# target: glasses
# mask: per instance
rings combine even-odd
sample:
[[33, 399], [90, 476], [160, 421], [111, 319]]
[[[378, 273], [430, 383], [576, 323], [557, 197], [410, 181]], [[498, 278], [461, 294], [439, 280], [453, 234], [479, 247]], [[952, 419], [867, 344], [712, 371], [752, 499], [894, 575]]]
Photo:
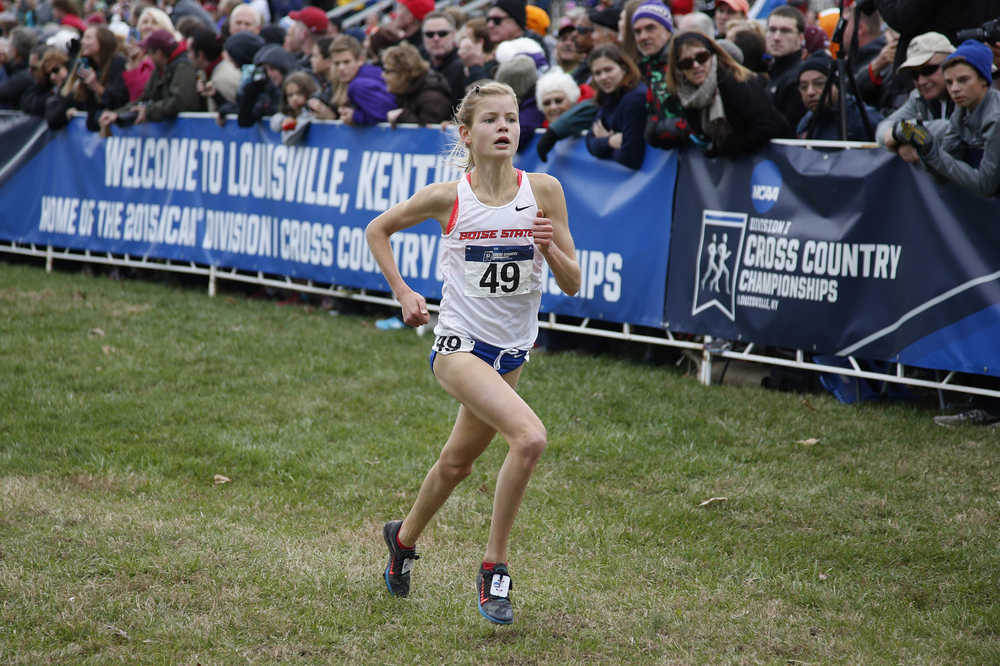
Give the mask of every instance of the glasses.
[[690, 70], [695, 64], [704, 65], [713, 55], [707, 51], [701, 51], [693, 56], [679, 60], [677, 64], [680, 70]]
[[924, 66], [913, 70], [913, 78], [916, 79], [922, 77], [930, 77], [937, 73], [940, 69], [940, 65], [926, 65]]
[[504, 16], [488, 16], [486, 19], [487, 23], [494, 25], [498, 25], [502, 24], [504, 20], [510, 17]]
[[451, 30], [440, 30], [436, 31], [424, 31], [423, 34], [424, 38], [431, 39], [435, 37], [440, 38], [444, 38], [451, 34]]

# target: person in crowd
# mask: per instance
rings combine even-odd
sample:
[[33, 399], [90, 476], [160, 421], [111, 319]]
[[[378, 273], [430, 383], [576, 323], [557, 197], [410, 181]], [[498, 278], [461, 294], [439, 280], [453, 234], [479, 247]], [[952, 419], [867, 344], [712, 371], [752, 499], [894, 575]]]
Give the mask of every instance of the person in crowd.
[[198, 20], [201, 25], [207, 29], [214, 30], [215, 24], [212, 17], [197, 0], [164, 0], [162, 6], [170, 10], [169, 15], [173, 24], [179, 28], [179, 24], [182, 19], [189, 16], [193, 17]]
[[[893, 69], [898, 43], [898, 34], [892, 30], [882, 31], [882, 20], [877, 11], [867, 11], [858, 2], [846, 9], [848, 21], [844, 31], [843, 46], [851, 54], [857, 91], [862, 100], [873, 106], [882, 107], [888, 105], [882, 103], [881, 98], [890, 88], [888, 82], [894, 79]], [[857, 21], [857, 49], [853, 50], [854, 25]], [[908, 88], [903, 88], [903, 95], [909, 92]]]
[[798, 76], [802, 61], [805, 24], [803, 14], [796, 8], [789, 6], [779, 6], [768, 16], [765, 37], [767, 53], [772, 59], [770, 71], [770, 83], [767, 88], [775, 105], [785, 117], [791, 127], [795, 127], [806, 111], [798, 87]]
[[86, 29], [87, 25], [81, 17], [81, 11], [75, 0], [52, 0], [51, 4], [53, 20], [60, 25], [74, 29], [81, 35]]
[[[70, 63], [68, 55], [57, 49], [49, 49], [41, 59], [41, 69], [48, 82], [50, 91], [44, 100], [43, 111], [48, 126], [52, 129], [60, 129], [66, 126], [72, 116], [77, 110], [71, 106], [71, 99], [67, 83], [70, 77], [69, 69]], [[63, 91], [64, 86], [68, 89]]]
[[[155, 68], [139, 101], [116, 111], [106, 110], [100, 115], [99, 125], [106, 132], [112, 123], [128, 123], [159, 122], [175, 118], [180, 112], [205, 110], [203, 100], [197, 91], [197, 78], [194, 66], [188, 57], [185, 46], [176, 40], [173, 33], [163, 29], [156, 29], [140, 44], [152, 60]], [[125, 112], [135, 112], [133, 116], [125, 116]]]
[[386, 50], [383, 55], [383, 67], [382, 74], [389, 92], [395, 96], [398, 107], [387, 112], [387, 119], [394, 126], [399, 123], [434, 124], [445, 122], [452, 119], [451, 92], [446, 81], [442, 75], [431, 69], [428, 63], [422, 59], [418, 50], [407, 42], [403, 42]]
[[566, 71], [554, 68], [539, 77], [536, 82], [534, 96], [545, 118], [543, 126], [547, 128], [579, 101], [581, 96], [581, 88]]
[[147, 6], [142, 9], [136, 25], [140, 41], [144, 41], [156, 30], [165, 30], [171, 33], [175, 41], [180, 41], [181, 37], [176, 30], [172, 21], [164, 11], [155, 6]]
[[[588, 83], [591, 78], [591, 72], [588, 65], [590, 52], [597, 46], [617, 43], [617, 30], [603, 25], [612, 19], [611, 14], [614, 14], [614, 23], [617, 24], [617, 15], [612, 9], [609, 14], [602, 16], [596, 10], [591, 11], [580, 15], [576, 22], [576, 32], [574, 36], [574, 45], [582, 60], [580, 64], [572, 74], [577, 83]], [[597, 18], [603, 23], [594, 23], [593, 17]]]
[[18, 109], [21, 98], [35, 80], [28, 66], [31, 53], [37, 39], [34, 31], [25, 27], [18, 27], [11, 31], [10, 37], [13, 54], [9, 59], [6, 68], [8, 75], [7, 79], [0, 84], [0, 109]]
[[20, 99], [20, 110], [27, 114], [41, 117], [45, 115], [46, 98], [52, 93], [52, 83], [48, 74], [42, 67], [42, 61], [45, 55], [51, 48], [44, 44], [37, 44], [30, 53], [28, 70], [33, 78], [33, 82], [23, 94]]
[[[142, 96], [155, 68], [152, 58], [140, 47], [138, 42], [133, 42], [127, 48], [128, 64], [124, 76], [130, 95], [130, 102], [136, 102]], [[176, 31], [172, 22], [165, 12], [154, 6], [146, 6], [138, 16], [136, 27], [138, 31], [140, 42], [145, 40], [157, 29], [165, 30], [171, 33], [175, 41], [180, 42], [182, 37]]]
[[748, 20], [747, 19], [750, 8], [747, 0], [718, 0], [715, 5], [714, 22], [716, 30], [716, 36], [720, 38], [727, 38], [729, 26], [732, 22]]
[[465, 68], [459, 55], [455, 39], [457, 27], [450, 15], [442, 11], [434, 11], [424, 17], [422, 30], [424, 51], [428, 54], [431, 67], [445, 78], [451, 91], [452, 106], [454, 109], [464, 96], [466, 80]]
[[[847, 137], [842, 136], [841, 127], [840, 95], [845, 94], [837, 85], [831, 85], [829, 97], [825, 105], [821, 105], [822, 92], [835, 65], [833, 60], [825, 54], [816, 54], [800, 65], [799, 88], [802, 100], [807, 112], [800, 120], [796, 131], [800, 138], [827, 140], [870, 141], [874, 138], [865, 127], [865, 123], [854, 97], [846, 93]], [[863, 105], [870, 127], [874, 129], [882, 119], [879, 112], [867, 105]]]
[[668, 44], [674, 29], [672, 12], [659, 0], [645, 0], [635, 10], [631, 19], [631, 29], [640, 57], [638, 65], [642, 80], [647, 87], [646, 108], [647, 114], [644, 138], [649, 145], [664, 149], [673, 148], [688, 140], [686, 135], [676, 133], [676, 123], [681, 115], [681, 108], [676, 98], [666, 85], [666, 75], [668, 59]]
[[401, 38], [419, 49], [422, 45], [421, 25], [425, 17], [434, 10], [434, 0], [398, 0], [395, 7], [395, 19], [390, 23], [390, 27], [401, 36]]
[[730, 21], [726, 39], [738, 47], [743, 55], [743, 66], [757, 74], [767, 76], [769, 60], [766, 56], [766, 40], [759, 23], [755, 21]]
[[518, 55], [513, 58], [501, 64], [496, 72], [496, 80], [509, 86], [514, 90], [518, 103], [520, 134], [517, 152], [522, 152], [528, 148], [534, 139], [535, 132], [542, 127], [545, 121], [545, 116], [539, 108], [535, 95], [535, 88], [538, 78], [535, 61], [528, 55]]
[[502, 42], [523, 37], [528, 37], [536, 41], [545, 49], [541, 36], [527, 30], [526, 5], [525, 0], [497, 0], [489, 9], [486, 16], [487, 25], [490, 41], [498, 46]]
[[335, 79], [333, 64], [333, 54], [331, 50], [335, 37], [326, 36], [316, 40], [311, 57], [311, 70], [317, 81], [318, 91], [307, 100], [307, 106], [316, 118], [325, 120], [338, 119], [336, 110], [340, 104], [346, 104], [346, 86], [341, 86]]
[[57, 94], [50, 96], [46, 102], [46, 117], [51, 128], [58, 129], [68, 121], [67, 109], [73, 108], [87, 114], [87, 127], [92, 131], [99, 131], [99, 114], [108, 109], [116, 109], [129, 103], [129, 94], [124, 78], [126, 59], [118, 53], [118, 40], [106, 26], [91, 26], [84, 33], [81, 41], [79, 54], [70, 74]]
[[297, 71], [288, 75], [283, 81], [282, 94], [282, 102], [278, 113], [271, 115], [270, 126], [273, 131], [281, 133], [282, 141], [285, 145], [289, 145], [300, 142], [304, 137], [307, 131], [313, 115], [306, 103], [319, 89], [315, 79], [312, 75], [304, 71]]
[[355, 38], [347, 34], [342, 34], [335, 38], [331, 46], [333, 77], [339, 86], [343, 87], [345, 101], [339, 104], [337, 99], [331, 100], [331, 104], [337, 104], [337, 116], [344, 123], [350, 125], [372, 125], [389, 120], [387, 113], [397, 107], [396, 98], [388, 90], [379, 67], [365, 62], [362, 44]]
[[754, 152], [762, 148], [772, 139], [792, 136], [792, 129], [774, 106], [757, 76], [734, 60], [716, 41], [697, 32], [677, 33], [672, 40], [669, 49], [667, 76], [667, 87], [678, 99], [682, 107], [687, 130], [697, 143], [710, 155], [736, 155]]
[[189, 49], [192, 61], [198, 72], [197, 91], [205, 98], [207, 109], [213, 113], [226, 104], [235, 104], [242, 77], [240, 69], [225, 55], [222, 42], [212, 30], [198, 27], [189, 41]]
[[946, 57], [942, 65], [945, 83], [956, 108], [943, 135], [939, 138], [915, 121], [900, 120], [893, 129], [896, 143], [912, 145], [917, 151], [923, 163], [932, 173], [965, 189], [984, 197], [996, 197], [1000, 192], [1000, 91], [992, 86], [993, 53], [989, 46], [976, 40], [967, 40]]
[[591, 51], [588, 61], [595, 87], [598, 91], [597, 100], [599, 109], [586, 140], [588, 152], [601, 159], [612, 159], [631, 169], [639, 169], [643, 162], [645, 151], [643, 136], [646, 120], [646, 86], [642, 82], [636, 65], [625, 56], [616, 44], [604, 44]]
[[316, 39], [327, 35], [330, 23], [324, 11], [314, 6], [308, 6], [299, 11], [293, 11], [288, 16], [294, 21], [286, 32], [283, 45], [285, 50], [292, 54], [298, 62], [298, 69], [310, 69], [310, 60]]
[[[266, 45], [264, 41], [258, 34], [248, 31], [243, 31], [227, 38], [223, 43], [225, 58], [231, 62], [240, 73], [240, 80], [236, 95], [236, 101], [220, 103], [218, 107], [218, 121], [220, 125], [224, 125], [226, 116], [239, 113], [240, 90], [251, 81], [256, 69], [254, 65], [254, 59], [257, 52]], [[215, 101], [220, 102], [217, 96]]]
[[238, 124], [242, 127], [249, 127], [279, 111], [281, 103], [284, 79], [299, 67], [296, 57], [277, 44], [266, 44], [257, 51], [254, 57], [255, 68], [251, 80], [243, 85], [238, 93], [237, 103], [238, 109]]
[[915, 86], [904, 104], [884, 119], [878, 126], [876, 133], [877, 141], [889, 150], [898, 153], [903, 160], [914, 165], [921, 161], [914, 147], [908, 144], [899, 145], [891, 134], [893, 129], [900, 120], [921, 121], [934, 135], [941, 135], [947, 129], [950, 117], [954, 110], [954, 103], [948, 94], [941, 65], [948, 56], [956, 49], [944, 35], [931, 31], [918, 36], [911, 40], [907, 52], [907, 58], [899, 67], [899, 75], [911, 75]]
[[647, 0], [628, 0], [622, 5], [622, 9], [619, 15], [617, 41], [622, 50], [629, 58], [638, 63], [641, 55], [637, 47], [634, 33], [631, 27], [634, 14], [638, 7]]
[[555, 65], [568, 74], [572, 74], [583, 61], [583, 57], [576, 49], [574, 38], [576, 31], [576, 26], [572, 19], [565, 17], [560, 20], [554, 52], [555, 56]]
[[230, 36], [246, 31], [255, 34], [259, 34], [262, 26], [262, 22], [261, 15], [250, 4], [238, 4], [229, 15], [228, 25]]
[[486, 20], [477, 18], [468, 20], [461, 30], [461, 36], [458, 41], [458, 54], [465, 68], [466, 78], [465, 85], [466, 89], [470, 84], [483, 79], [492, 79], [499, 64], [495, 58], [495, 43], [489, 38], [489, 28]]
[[622, 10], [619, 5], [612, 5], [607, 7], [590, 9], [586, 15], [586, 18], [579, 21], [577, 26], [590, 24], [592, 41], [594, 46], [618, 43], [618, 23]]

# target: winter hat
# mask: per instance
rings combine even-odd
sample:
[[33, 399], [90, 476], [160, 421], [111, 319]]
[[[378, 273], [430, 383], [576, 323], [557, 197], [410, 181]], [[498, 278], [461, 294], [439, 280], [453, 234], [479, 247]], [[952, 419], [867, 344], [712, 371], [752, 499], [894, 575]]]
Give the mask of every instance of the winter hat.
[[929, 62], [935, 55], [940, 54], [948, 55], [954, 52], [955, 48], [944, 34], [936, 32], [927, 32], [914, 37], [911, 41], [906, 52], [906, 60], [900, 65], [899, 70], [921, 67]]
[[592, 23], [602, 26], [617, 32], [618, 28], [618, 22], [621, 11], [620, 7], [613, 6], [602, 9], [593, 9], [589, 10], [588, 15]]
[[526, 28], [534, 32], [539, 35], [546, 35], [551, 22], [549, 15], [542, 8], [531, 5], [525, 7], [526, 13]]
[[824, 30], [818, 26], [814, 25], [810, 25], [805, 27], [804, 36], [804, 42], [807, 53], [811, 54], [818, 51], [826, 50], [829, 45], [829, 40]]
[[963, 61], [974, 69], [988, 82], [992, 83], [992, 69], [993, 57], [990, 47], [979, 41], [970, 39], [965, 41], [951, 54], [944, 60], [945, 64], [955, 60]]
[[526, 55], [518, 55], [498, 67], [495, 76], [496, 81], [509, 85], [515, 91], [519, 104], [530, 97], [534, 92], [537, 80], [537, 71], [534, 60]]
[[494, 57], [499, 64], [504, 64], [519, 55], [525, 55], [531, 57], [535, 64], [537, 69], [542, 69], [547, 68], [548, 64], [543, 48], [539, 43], [527, 36], [501, 42], [497, 47], [494, 53]]
[[287, 30], [278, 24], [269, 24], [261, 27], [259, 33], [260, 37], [264, 40], [265, 43], [272, 44], [283, 45]]
[[496, 0], [492, 6], [503, 11], [511, 17], [522, 29], [526, 29], [527, 20], [526, 17], [526, 4], [524, 0]]
[[265, 42], [263, 38], [250, 32], [241, 32], [227, 38], [224, 44], [224, 48], [236, 64], [241, 67], [252, 63], [255, 55], [260, 48], [264, 46]]
[[330, 23], [326, 14], [322, 9], [312, 6], [305, 6], [301, 10], [289, 12], [288, 16], [294, 20], [302, 22], [309, 30], [312, 34], [327, 34]]
[[417, 21], [422, 21], [427, 14], [434, 10], [434, 0], [399, 0], [400, 4], [407, 8]]
[[545, 95], [554, 91], [560, 91], [564, 93], [571, 104], [575, 104], [579, 100], [580, 94], [580, 88], [571, 75], [559, 69], [554, 69], [544, 74], [538, 78], [535, 89], [535, 97], [540, 106]]
[[798, 75], [800, 78], [802, 73], [812, 70], [820, 72], [825, 76], [829, 77], [833, 69], [833, 59], [824, 53], [819, 52], [812, 55], [805, 60], [800, 67]]
[[282, 47], [275, 44], [267, 44], [258, 50], [253, 59], [254, 65], [267, 65], [276, 68], [284, 74], [288, 74], [298, 68], [298, 63], [295, 57]]
[[670, 9], [665, 6], [660, 0], [647, 0], [637, 7], [632, 17], [632, 25], [634, 26], [637, 21], [644, 18], [653, 20], [664, 26], [668, 32], [673, 32], [672, 15]]
[[175, 38], [173, 33], [168, 30], [162, 29], [156, 29], [146, 37], [146, 39], [140, 42], [139, 46], [146, 51], [152, 51], [156, 50], [161, 52], [172, 53], [177, 47], [178, 42]]

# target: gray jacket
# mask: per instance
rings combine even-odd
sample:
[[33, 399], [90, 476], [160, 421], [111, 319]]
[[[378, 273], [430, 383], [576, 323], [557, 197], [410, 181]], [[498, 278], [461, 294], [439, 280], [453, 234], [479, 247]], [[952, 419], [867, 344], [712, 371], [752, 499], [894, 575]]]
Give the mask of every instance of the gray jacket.
[[[981, 103], [971, 111], [959, 107], [952, 115], [949, 126], [943, 136], [935, 138], [930, 150], [922, 159], [929, 170], [965, 188], [987, 197], [995, 196], [1000, 188], [1000, 90], [990, 88]], [[974, 166], [961, 158], [968, 156], [974, 161], [981, 154], [978, 165]]]
[[945, 132], [949, 123], [949, 117], [955, 108], [946, 92], [944, 100], [926, 101], [915, 88], [907, 98], [905, 103], [879, 123], [876, 132], [876, 138], [879, 145], [885, 146], [884, 135], [892, 129], [896, 123], [902, 120], [921, 120], [936, 137], [941, 137]]

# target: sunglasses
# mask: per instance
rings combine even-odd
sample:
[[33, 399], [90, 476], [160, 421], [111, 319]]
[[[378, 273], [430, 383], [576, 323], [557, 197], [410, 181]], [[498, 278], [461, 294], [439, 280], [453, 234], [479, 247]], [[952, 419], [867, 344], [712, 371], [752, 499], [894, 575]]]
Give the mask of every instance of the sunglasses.
[[508, 17], [504, 16], [505, 17], [495, 16], [488, 16], [486, 19], [487, 23], [494, 25], [499, 25], [503, 23]]
[[702, 65], [706, 63], [713, 55], [707, 51], [702, 51], [691, 57], [685, 58], [678, 61], [677, 65], [680, 70], [690, 70], [696, 63]]
[[576, 32], [583, 34], [590, 34], [595, 29], [591, 26], [579, 25], [575, 27]]
[[435, 37], [440, 38], [444, 38], [451, 34], [451, 30], [440, 30], [436, 31], [424, 31], [423, 34], [424, 38], [431, 39]]
[[913, 70], [913, 78], [915, 79], [921, 77], [928, 77], [932, 76], [937, 73], [940, 69], [940, 65], [927, 65]]

